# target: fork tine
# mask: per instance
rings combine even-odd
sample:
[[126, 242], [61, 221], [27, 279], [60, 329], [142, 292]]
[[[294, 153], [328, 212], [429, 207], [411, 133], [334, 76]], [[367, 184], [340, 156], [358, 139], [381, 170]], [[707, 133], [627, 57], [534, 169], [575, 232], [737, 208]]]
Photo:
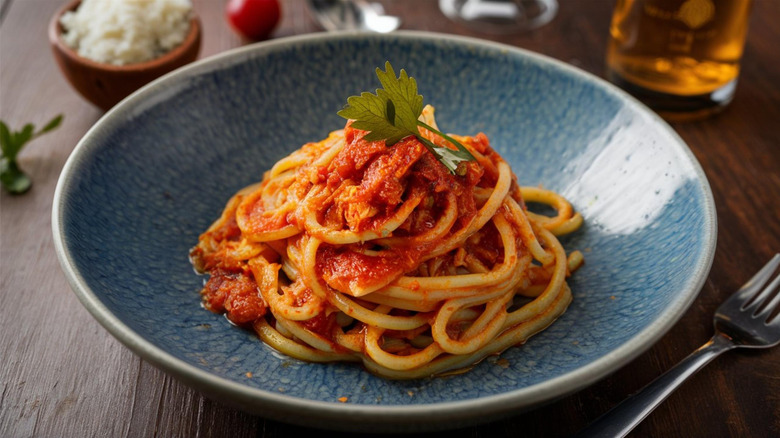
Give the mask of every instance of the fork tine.
[[[761, 302], [757, 299], [751, 300], [752, 297], [758, 293], [760, 288], [770, 279], [772, 274], [780, 264], [780, 253], [777, 253], [772, 259], [747, 282], [739, 290], [733, 297], [743, 302], [742, 306], [740, 306], [741, 310], [744, 310]], [[766, 288], [761, 292], [767, 292]]]
[[[776, 292], [779, 287], [780, 289], [780, 274], [774, 278], [774, 279], [761, 293], [759, 297], [757, 297], [756, 301], [760, 306], [760, 302], [768, 300], [772, 293]], [[771, 301], [765, 306], [761, 312], [754, 314], [755, 317], [760, 318], [768, 318], [780, 303], [780, 293], [777, 293]]]

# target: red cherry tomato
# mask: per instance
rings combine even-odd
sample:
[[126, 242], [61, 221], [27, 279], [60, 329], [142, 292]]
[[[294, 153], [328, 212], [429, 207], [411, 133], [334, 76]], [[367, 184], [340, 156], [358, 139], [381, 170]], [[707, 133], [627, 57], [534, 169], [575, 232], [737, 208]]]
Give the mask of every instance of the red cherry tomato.
[[236, 32], [251, 40], [260, 40], [268, 38], [278, 23], [281, 15], [280, 6], [278, 0], [229, 0], [226, 6], [226, 16], [229, 22]]

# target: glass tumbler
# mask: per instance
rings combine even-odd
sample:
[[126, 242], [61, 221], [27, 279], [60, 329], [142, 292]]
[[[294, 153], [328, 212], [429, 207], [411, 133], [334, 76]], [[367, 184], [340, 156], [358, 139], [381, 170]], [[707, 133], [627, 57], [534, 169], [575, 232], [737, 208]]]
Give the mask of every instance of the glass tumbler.
[[558, 0], [439, 0], [439, 7], [443, 14], [452, 20], [463, 23], [481, 32], [491, 34], [504, 34], [528, 31], [535, 29], [548, 23], [555, 17], [558, 9]]
[[702, 118], [722, 110], [733, 98], [740, 69], [740, 63], [747, 34], [751, 0], [617, 0], [610, 27], [610, 36], [607, 54], [607, 75], [610, 80], [638, 98], [665, 118], [671, 120], [689, 120]]

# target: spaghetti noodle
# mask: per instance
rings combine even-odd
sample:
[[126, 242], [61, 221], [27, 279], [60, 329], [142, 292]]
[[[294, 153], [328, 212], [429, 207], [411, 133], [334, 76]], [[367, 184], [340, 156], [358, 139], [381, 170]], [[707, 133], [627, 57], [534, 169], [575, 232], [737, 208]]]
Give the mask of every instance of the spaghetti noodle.
[[[487, 356], [522, 343], [561, 316], [573, 298], [565, 278], [583, 262], [578, 250], [567, 256], [556, 236], [574, 231], [582, 224], [582, 218], [561, 195], [538, 187], [519, 187], [509, 165], [491, 148], [485, 134], [468, 137], [453, 136], [475, 156], [458, 175], [451, 174], [418, 139], [411, 135], [388, 148], [383, 141], [370, 142], [349, 121], [344, 129], [335, 131], [322, 141], [308, 144], [275, 164], [258, 183], [242, 189], [230, 199], [220, 218], [202, 235], [190, 255], [196, 270], [211, 274], [201, 292], [204, 304], [211, 311], [223, 313], [235, 324], [253, 328], [265, 343], [291, 357], [313, 362], [360, 361], [370, 371], [389, 378], [417, 378], [469, 367]], [[556, 212], [548, 216], [530, 212], [526, 203], [549, 204]], [[420, 134], [440, 146], [448, 147], [446, 141], [421, 127]], [[421, 118], [435, 128], [432, 107], [426, 107]]]

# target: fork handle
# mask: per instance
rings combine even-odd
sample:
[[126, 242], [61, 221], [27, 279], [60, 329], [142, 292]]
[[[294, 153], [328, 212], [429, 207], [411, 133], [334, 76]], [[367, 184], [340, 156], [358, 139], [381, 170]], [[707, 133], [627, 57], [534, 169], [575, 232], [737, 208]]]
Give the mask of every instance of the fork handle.
[[597, 419], [575, 436], [580, 438], [599, 437], [611, 438], [616, 437], [624, 437], [643, 420], [675, 390], [686, 380], [720, 354], [736, 347], [728, 338], [720, 334], [716, 334], [711, 340], [692, 353], [668, 371]]

